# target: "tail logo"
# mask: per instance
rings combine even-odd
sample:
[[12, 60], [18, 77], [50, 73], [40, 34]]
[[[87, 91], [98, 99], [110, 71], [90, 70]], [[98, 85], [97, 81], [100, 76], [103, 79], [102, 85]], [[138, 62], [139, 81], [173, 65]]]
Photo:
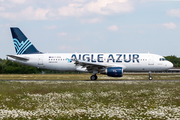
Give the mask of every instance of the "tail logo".
[[23, 40], [20, 44], [19, 40], [18, 40], [14, 38], [14, 40], [13, 38], [14, 44], [16, 51], [17, 54], [23, 54], [32, 44], [28, 39], [24, 42]]
[[68, 63], [72, 62], [72, 60], [68, 58], [67, 57]]

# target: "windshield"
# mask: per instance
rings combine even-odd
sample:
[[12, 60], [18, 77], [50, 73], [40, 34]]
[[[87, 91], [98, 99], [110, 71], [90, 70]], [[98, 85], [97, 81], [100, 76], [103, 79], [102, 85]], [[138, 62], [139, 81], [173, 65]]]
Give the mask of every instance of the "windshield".
[[165, 58], [161, 58], [158, 60], [162, 61], [166, 61], [166, 59]]

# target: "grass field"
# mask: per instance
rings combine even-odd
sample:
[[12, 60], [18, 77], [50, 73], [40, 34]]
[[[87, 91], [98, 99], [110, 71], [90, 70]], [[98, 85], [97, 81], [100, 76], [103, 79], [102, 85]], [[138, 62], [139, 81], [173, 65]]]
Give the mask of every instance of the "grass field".
[[[114, 119], [180, 119], [180, 81], [172, 81], [175, 80], [180, 80], [180, 74], [152, 74], [155, 80], [164, 80], [162, 81], [142, 81], [148, 79], [148, 74], [126, 74], [121, 78], [116, 78], [108, 77], [104, 75], [98, 75], [100, 81], [90, 81], [89, 78], [92, 74], [48, 74], [42, 75], [38, 74], [20, 75], [12, 75], [14, 74], [5, 75], [1, 74], [0, 77], [1, 81], [0, 82], [0, 119], [6, 120], [7, 119], [29, 119], [54, 120], [79, 119], [93, 119], [101, 119], [105, 120]], [[19, 82], [15, 81], [2, 81], [5, 80], [51, 80], [49, 81], [23, 81]], [[65, 80], [63, 81], [50, 81], [52, 80]], [[133, 80], [131, 81], [123, 81], [125, 80]], [[132, 81], [134, 80], [141, 80], [139, 81]], [[171, 81], [164, 81], [166, 80], [173, 80]], [[73, 80], [71, 81], [65, 81], [67, 80]]]
[[[93, 74], [0, 74], [0, 80], [90, 80], [90, 76]], [[97, 74], [98, 78], [98, 80], [148, 80], [148, 73], [125, 73], [123, 77], [109, 77], [106, 75]], [[153, 73], [152, 75], [154, 80], [179, 80], [180, 78], [180, 74], [176, 74], [168, 73], [170, 74], [165, 73], [161, 73], [157, 74], [158, 73]]]
[[0, 119], [39, 119], [43, 120], [76, 119], [101, 119], [105, 120], [114, 119], [180, 119], [180, 82], [176, 81], [161, 81], [157, 82], [153, 81], [45, 81], [29, 82], [25, 81], [21, 82], [4, 81], [0, 81]]

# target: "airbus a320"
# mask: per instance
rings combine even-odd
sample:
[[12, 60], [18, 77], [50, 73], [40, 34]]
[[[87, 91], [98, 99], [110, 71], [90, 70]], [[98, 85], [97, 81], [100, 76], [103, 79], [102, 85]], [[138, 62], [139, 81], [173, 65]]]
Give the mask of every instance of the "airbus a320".
[[104, 74], [111, 77], [121, 77], [123, 76], [123, 72], [129, 72], [127, 71], [136, 72], [145, 71], [149, 72], [149, 79], [152, 80], [151, 71], [164, 71], [169, 69], [173, 67], [173, 64], [165, 59], [164, 57], [156, 54], [144, 53], [44, 53], [39, 51], [30, 41], [23, 33], [20, 29], [16, 27], [11, 27], [13, 28], [10, 28], [12, 35], [13, 40], [15, 49], [16, 51], [16, 55], [7, 55], [8, 60], [14, 61], [23, 64], [40, 68], [45, 69], [61, 71], [76, 71], [87, 72], [92, 73], [91, 80], [97, 80], [97, 73]]

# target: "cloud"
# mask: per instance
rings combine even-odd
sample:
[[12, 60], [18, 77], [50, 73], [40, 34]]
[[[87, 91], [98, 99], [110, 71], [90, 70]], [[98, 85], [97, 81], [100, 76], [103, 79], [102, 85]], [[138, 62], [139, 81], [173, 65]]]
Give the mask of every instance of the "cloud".
[[23, 20], [21, 19], [25, 20], [23, 19], [28, 20], [46, 20], [47, 18], [47, 16], [46, 16], [49, 11], [48, 9], [37, 8], [35, 11], [31, 5], [30, 7], [28, 7], [20, 12], [0, 12], [0, 17], [7, 19], [16, 20]]
[[75, 2], [85, 2], [85, 0], [72, 0]]
[[58, 9], [59, 13], [58, 15], [61, 16], [81, 16], [84, 12], [84, 7], [83, 9], [82, 4], [76, 4], [78, 3], [74, 4], [68, 4], [68, 6], [65, 6], [61, 7]]
[[109, 26], [107, 29], [111, 31], [118, 31], [118, 27], [115, 25], [111, 25], [113, 26]]
[[170, 9], [172, 10], [167, 10], [167, 14], [170, 16], [176, 17], [180, 17], [180, 9]]
[[15, 20], [16, 19], [16, 15], [8, 12], [1, 12], [0, 15], [0, 17], [7, 19], [12, 19], [10, 20], [14, 19]]
[[162, 26], [166, 27], [168, 29], [176, 29], [177, 27], [174, 23], [170, 22], [171, 23], [164, 23]]
[[163, 1], [167, 2], [168, 1], [173, 2], [174, 1], [175, 2], [180, 1], [180, 0], [139, 0], [139, 3], [143, 3], [152, 2], [165, 2]]
[[87, 3], [89, 4], [86, 4], [84, 8], [88, 11], [92, 13], [95, 13], [104, 15], [108, 15], [112, 13], [122, 13], [134, 11], [132, 10], [134, 9], [131, 3], [127, 0], [96, 0], [98, 1], [94, 1]]
[[30, 7], [27, 8], [20, 13], [20, 15], [21, 15], [27, 19], [30, 20], [46, 20], [47, 18], [46, 14], [50, 11], [47, 9], [37, 8], [36, 10], [32, 9], [34, 8], [30, 6]]
[[58, 9], [60, 17], [61, 16], [81, 16], [89, 14], [95, 14], [93, 13], [104, 15], [109, 15], [115, 13], [126, 13], [131, 12], [135, 9], [134, 8], [132, 4], [132, 3], [127, 0], [99, 0], [95, 1], [91, 1], [87, 3], [83, 4], [84, 3], [78, 4], [79, 3], [68, 4], [68, 6], [65, 6], [61, 7]]
[[10, 0], [14, 3], [19, 4], [23, 4], [27, 1], [25, 0]]
[[[0, 17], [5, 19], [16, 20], [55, 20], [68, 17], [78, 17], [94, 15], [108, 15], [133, 12], [132, 11], [134, 10], [134, 6], [133, 2], [130, 2], [130, 0], [81, 0], [59, 1], [51, 2], [41, 1], [37, 1], [33, 0], [33, 3], [32, 1], [24, 0], [8, 0], [3, 2], [3, 6], [0, 7]], [[101, 22], [101, 20], [97, 18], [92, 18], [94, 19], [85, 19], [80, 22], [89, 23], [96, 23]], [[27, 4], [24, 3], [29, 3]], [[49, 3], [48, 5], [46, 4]], [[61, 4], [59, 5], [56, 4]]]
[[60, 32], [62, 33], [58, 33], [58, 36], [65, 36], [69, 35], [65, 32]]
[[94, 18], [90, 19], [83, 19], [82, 18], [81, 23], [101, 23], [99, 22], [103, 21], [98, 18]]

